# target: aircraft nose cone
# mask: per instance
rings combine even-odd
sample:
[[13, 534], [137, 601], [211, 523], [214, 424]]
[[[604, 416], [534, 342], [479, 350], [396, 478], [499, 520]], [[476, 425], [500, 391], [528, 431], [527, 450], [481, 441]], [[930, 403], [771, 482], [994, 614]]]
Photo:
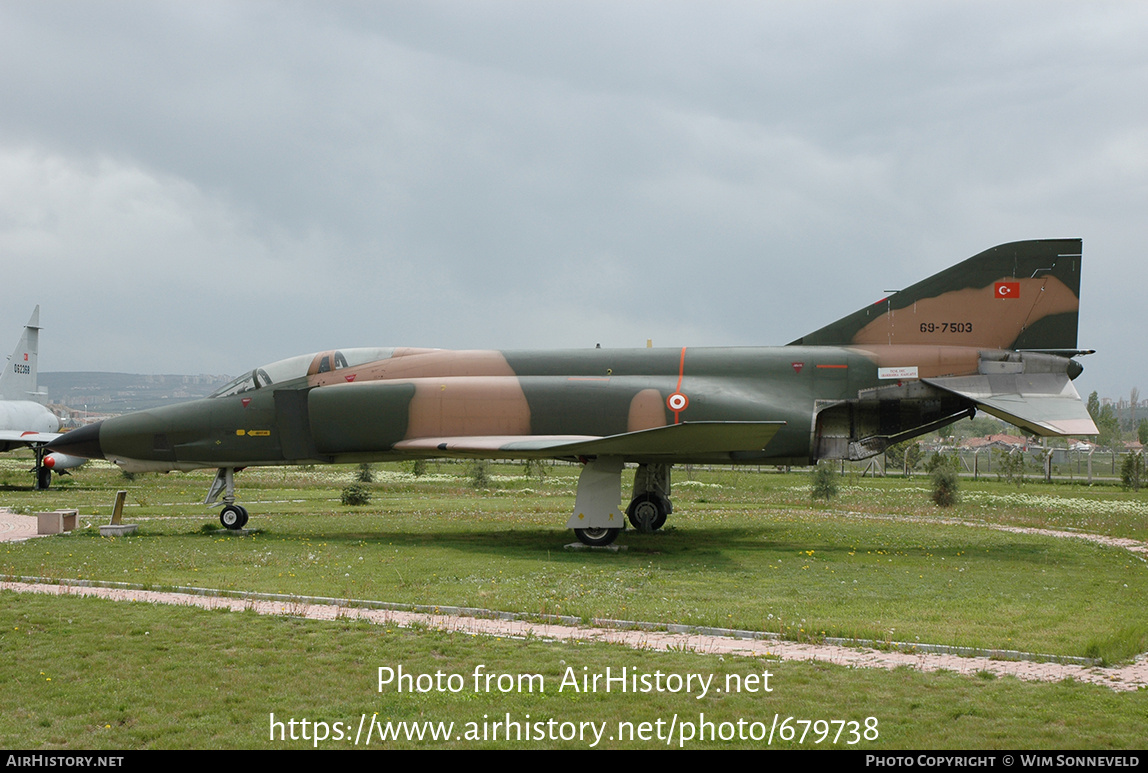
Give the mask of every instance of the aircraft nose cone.
[[105, 458], [99, 439], [102, 422], [97, 422], [68, 432], [49, 442], [46, 447], [49, 452], [57, 452], [90, 459]]

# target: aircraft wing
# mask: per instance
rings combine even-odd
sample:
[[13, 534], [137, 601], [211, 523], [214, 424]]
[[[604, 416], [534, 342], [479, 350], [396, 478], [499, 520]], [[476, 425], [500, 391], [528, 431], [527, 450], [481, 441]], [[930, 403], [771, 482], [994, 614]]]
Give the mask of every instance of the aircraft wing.
[[0, 430], [0, 444], [20, 444], [30, 446], [46, 444], [56, 438], [60, 437], [60, 433], [47, 433], [31, 431], [9, 430]]
[[921, 380], [929, 384], [971, 400], [988, 413], [1042, 436], [1057, 435], [1096, 435], [1098, 430], [1067, 374], [995, 374], [975, 376], [930, 378]]
[[432, 452], [438, 454], [492, 458], [546, 458], [588, 456], [618, 456], [626, 458], [651, 458], [679, 456], [683, 454], [704, 454], [759, 450], [765, 447], [785, 422], [690, 422], [604, 437], [569, 435], [492, 436], [420, 438], [395, 443], [395, 450]]

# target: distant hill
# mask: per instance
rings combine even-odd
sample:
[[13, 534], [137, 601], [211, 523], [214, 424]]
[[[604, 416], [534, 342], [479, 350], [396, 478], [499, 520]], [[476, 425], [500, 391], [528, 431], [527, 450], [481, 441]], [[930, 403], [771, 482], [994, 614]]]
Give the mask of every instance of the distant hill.
[[48, 393], [47, 401], [52, 404], [64, 405], [76, 411], [86, 410], [90, 413], [123, 413], [193, 400], [208, 396], [234, 377], [227, 375], [151, 375], [97, 372], [40, 372], [39, 387]]

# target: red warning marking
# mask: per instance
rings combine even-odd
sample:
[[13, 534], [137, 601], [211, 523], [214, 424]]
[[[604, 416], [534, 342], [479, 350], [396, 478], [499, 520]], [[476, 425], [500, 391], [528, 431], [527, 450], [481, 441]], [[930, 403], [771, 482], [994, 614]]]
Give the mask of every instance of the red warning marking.
[[24, 361], [28, 361], [29, 358], [28, 353], [24, 353], [23, 356]]
[[241, 399], [241, 402], [244, 408], [248, 407], [249, 403], [251, 402], [251, 398], [247, 397]]
[[679, 366], [679, 375], [675, 392], [668, 396], [666, 401], [667, 405], [675, 415], [674, 424], [680, 423], [680, 412], [688, 406], [689, 400], [687, 396], [681, 392], [681, 387], [684, 375], [684, 360], [687, 347], [683, 347], [681, 351]]
[[845, 364], [820, 364], [815, 367], [821, 369], [847, 369], [849, 365]]
[[800, 374], [804, 366], [804, 362], [792, 362], [791, 364], [796, 373]]
[[358, 374], [353, 373], [344, 376], [346, 382], [353, 382]]
[[999, 299], [1019, 299], [1020, 295], [1020, 282], [996, 282], [994, 285], [994, 296]]

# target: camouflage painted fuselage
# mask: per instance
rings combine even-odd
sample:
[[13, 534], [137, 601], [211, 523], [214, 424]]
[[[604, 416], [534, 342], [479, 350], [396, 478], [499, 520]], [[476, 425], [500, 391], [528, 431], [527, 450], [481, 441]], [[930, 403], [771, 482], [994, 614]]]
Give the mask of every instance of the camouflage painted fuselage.
[[[879, 378], [879, 367], [916, 367], [919, 377], [973, 375], [984, 358], [1007, 359], [1010, 353], [953, 347], [793, 347], [602, 350], [546, 352], [395, 350], [389, 358], [234, 394], [110, 419], [100, 424], [99, 443], [105, 456], [130, 470], [148, 470], [396, 459], [414, 456], [471, 456], [516, 458], [558, 455], [545, 450], [505, 448], [516, 440], [533, 437], [574, 440], [615, 436], [686, 422], [785, 422], [764, 448], [697, 452], [685, 447], [669, 453], [626, 453], [626, 461], [808, 464], [819, 457], [858, 457], [840, 442], [888, 437], [947, 418], [954, 421], [968, 410], [968, 401], [933, 390], [920, 396], [901, 380]], [[1070, 361], [1029, 355], [1046, 366]], [[877, 400], [881, 388], [890, 394]]]
[[[128, 467], [155, 469], [373, 460], [445, 454], [446, 448], [411, 447], [411, 441], [490, 437], [499, 439], [532, 436], [608, 437], [685, 421], [785, 421], [766, 451], [717, 455], [721, 461], [756, 461], [771, 457], [806, 464], [811, 457], [812, 418], [817, 400], [836, 400], [876, 382], [876, 365], [863, 355], [839, 349], [746, 349], [662, 349], [525, 352], [396, 350], [392, 358], [365, 366], [367, 377], [353, 369], [308, 377], [300, 381], [111, 419], [103, 423], [99, 440], [106, 456]], [[689, 400], [684, 409], [673, 411], [666, 400], [677, 393]], [[684, 450], [677, 462], [704, 461]], [[484, 454], [464, 451], [458, 455], [500, 456], [494, 447]]]
[[824, 458], [863, 459], [898, 441], [926, 432], [983, 409], [1039, 434], [1086, 434], [1096, 432], [1070, 382], [1082, 369], [1075, 363], [1081, 241], [1068, 239], [1019, 242], [993, 248], [781, 348], [596, 349], [557, 351], [454, 351], [423, 349], [352, 349], [307, 355], [258, 368], [207, 400], [115, 418], [72, 432], [52, 445], [71, 454], [106, 457], [132, 471], [323, 462], [352, 462], [438, 456], [497, 458], [609, 458], [659, 465], [694, 462], [805, 464]]

